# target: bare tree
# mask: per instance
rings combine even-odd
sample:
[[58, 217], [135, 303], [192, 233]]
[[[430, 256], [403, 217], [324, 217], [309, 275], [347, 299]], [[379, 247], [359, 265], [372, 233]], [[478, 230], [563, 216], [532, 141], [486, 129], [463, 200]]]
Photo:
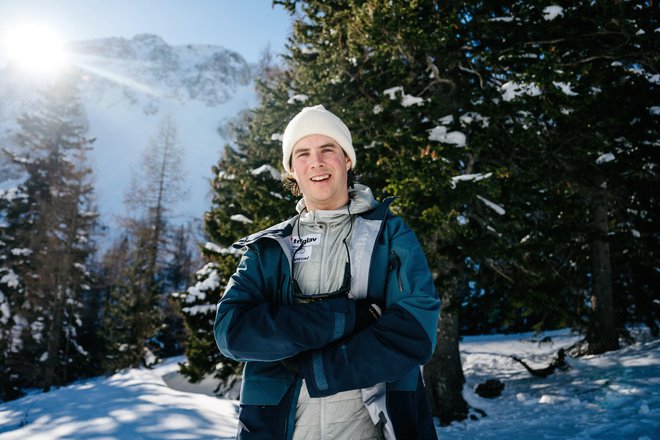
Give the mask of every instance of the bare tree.
[[165, 280], [170, 249], [169, 242], [172, 236], [170, 220], [173, 208], [185, 195], [183, 168], [183, 151], [179, 144], [176, 123], [171, 115], [166, 115], [161, 121], [142, 156], [139, 168], [133, 170], [131, 185], [125, 196], [125, 203], [132, 215], [124, 219], [125, 235], [124, 253], [127, 267], [123, 268], [121, 277], [109, 280], [108, 297], [106, 315], [114, 318], [105, 321], [106, 365], [107, 369], [117, 369], [137, 364], [141, 361], [148, 365], [150, 356], [148, 348], [163, 325], [163, 304], [162, 297], [167, 284]]
[[133, 170], [131, 185], [125, 197], [125, 202], [128, 207], [136, 211], [151, 232], [150, 239], [145, 242], [147, 248], [143, 250], [148, 253], [148, 273], [155, 275], [159, 254], [165, 247], [167, 222], [173, 206], [185, 197], [186, 191], [183, 185], [184, 181], [183, 168], [183, 151], [179, 144], [176, 122], [169, 113], [161, 121], [157, 131], [151, 139], [148, 147], [143, 154], [139, 170]]

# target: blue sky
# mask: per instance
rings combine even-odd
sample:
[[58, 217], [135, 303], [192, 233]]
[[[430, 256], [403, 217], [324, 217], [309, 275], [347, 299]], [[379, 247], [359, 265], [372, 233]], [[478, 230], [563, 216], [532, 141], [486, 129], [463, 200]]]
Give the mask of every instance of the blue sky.
[[38, 22], [51, 27], [66, 41], [70, 41], [112, 37], [130, 38], [140, 33], [152, 33], [160, 36], [169, 44], [216, 44], [238, 52], [251, 62], [257, 61], [259, 55], [268, 44], [275, 53], [283, 52], [286, 39], [290, 32], [292, 19], [281, 6], [272, 7], [271, 0], [0, 0], [0, 31], [20, 23]]

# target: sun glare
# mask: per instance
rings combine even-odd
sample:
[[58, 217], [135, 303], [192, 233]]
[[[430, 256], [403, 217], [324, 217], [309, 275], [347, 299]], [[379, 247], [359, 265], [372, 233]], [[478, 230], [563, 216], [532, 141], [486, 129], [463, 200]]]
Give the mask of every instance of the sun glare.
[[9, 61], [28, 73], [35, 74], [55, 74], [62, 70], [67, 64], [67, 54], [62, 40], [53, 29], [41, 24], [27, 24], [12, 28], [4, 35], [3, 42]]

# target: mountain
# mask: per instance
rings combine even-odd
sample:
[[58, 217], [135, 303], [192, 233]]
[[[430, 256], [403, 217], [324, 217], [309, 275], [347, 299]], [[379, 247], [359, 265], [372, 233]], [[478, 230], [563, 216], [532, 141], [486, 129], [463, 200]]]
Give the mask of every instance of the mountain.
[[[75, 74], [79, 79], [79, 88], [89, 123], [89, 135], [96, 138], [92, 158], [96, 179], [97, 198], [103, 221], [112, 231], [115, 217], [123, 214], [123, 199], [130, 180], [131, 170], [138, 166], [141, 155], [164, 115], [170, 115], [176, 120], [179, 142], [185, 152], [184, 166], [189, 197], [174, 209], [176, 222], [200, 218], [208, 205], [210, 168], [219, 158], [225, 142], [223, 126], [240, 112], [256, 102], [253, 86], [254, 68], [239, 54], [219, 46], [194, 44], [171, 46], [157, 35], [141, 34], [131, 39], [113, 38], [73, 42], [68, 45], [73, 67], [67, 74]], [[48, 80], [27, 77], [11, 65], [0, 67], [0, 140], [3, 146], [10, 145], [16, 117], [22, 113], [35, 111], [35, 96]], [[0, 185], [8, 186], [9, 170], [0, 163]]]
[[210, 107], [218, 107], [229, 101], [239, 87], [249, 85], [252, 79], [252, 71], [241, 55], [217, 46], [201, 45], [170, 46], [159, 36], [141, 33], [130, 40], [115, 38], [71, 43], [68, 49], [76, 55], [76, 64], [87, 73], [82, 88], [88, 100], [112, 106], [115, 102], [106, 100], [119, 90], [132, 105], [141, 106], [145, 113], [159, 112], [159, 101], [168, 100], [181, 102], [198, 101]]

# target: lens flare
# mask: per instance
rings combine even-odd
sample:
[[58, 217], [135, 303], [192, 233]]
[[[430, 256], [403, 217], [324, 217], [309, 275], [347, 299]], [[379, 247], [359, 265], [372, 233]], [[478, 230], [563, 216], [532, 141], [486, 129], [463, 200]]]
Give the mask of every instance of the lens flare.
[[7, 31], [2, 40], [9, 62], [30, 74], [55, 74], [61, 71], [68, 63], [64, 42], [53, 29], [43, 24], [31, 23], [15, 26]]

